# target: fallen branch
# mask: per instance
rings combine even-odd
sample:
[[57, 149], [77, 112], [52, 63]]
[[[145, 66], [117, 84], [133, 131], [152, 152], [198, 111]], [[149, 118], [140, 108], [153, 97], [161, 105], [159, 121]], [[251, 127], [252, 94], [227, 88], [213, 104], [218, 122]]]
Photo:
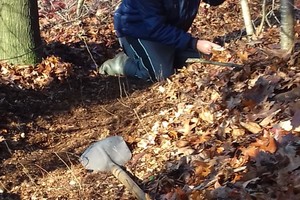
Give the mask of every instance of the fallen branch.
[[225, 66], [233, 68], [239, 70], [243, 69], [243, 65], [238, 64], [234, 63], [230, 63], [220, 62], [207, 60], [199, 58], [188, 58], [186, 62], [187, 63], [199, 63], [210, 64], [214, 65]]

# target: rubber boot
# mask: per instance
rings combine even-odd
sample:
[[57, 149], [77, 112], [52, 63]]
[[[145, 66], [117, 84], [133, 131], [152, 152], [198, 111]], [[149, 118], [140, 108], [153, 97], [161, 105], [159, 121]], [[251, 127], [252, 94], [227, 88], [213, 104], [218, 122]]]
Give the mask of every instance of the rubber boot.
[[124, 75], [124, 68], [125, 64], [128, 59], [128, 57], [124, 52], [120, 52], [113, 58], [106, 61], [99, 67], [98, 72], [100, 74], [110, 75], [114, 76], [119, 75]]

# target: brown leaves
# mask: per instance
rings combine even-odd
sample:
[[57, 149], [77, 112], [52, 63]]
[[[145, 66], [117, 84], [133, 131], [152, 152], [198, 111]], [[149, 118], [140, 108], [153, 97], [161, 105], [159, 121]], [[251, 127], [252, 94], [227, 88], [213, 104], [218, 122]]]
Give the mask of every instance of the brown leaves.
[[260, 139], [259, 138], [256, 142], [251, 144], [253, 146], [258, 148], [259, 150], [264, 151], [271, 153], [275, 153], [277, 149], [277, 145], [276, 140], [272, 137], [265, 138], [267, 137]]
[[214, 116], [215, 118], [214, 114], [209, 111], [210, 110], [201, 109], [200, 113], [199, 114], [199, 118], [203, 120], [208, 123], [211, 123], [211, 125], [214, 121]]
[[[226, 67], [203, 64], [195, 64], [187, 66], [164, 83], [158, 83], [145, 93], [144, 104], [149, 104], [151, 112], [135, 112], [139, 122], [129, 131], [133, 134], [129, 137], [135, 154], [130, 168], [144, 183], [150, 180], [145, 188], [156, 197], [163, 199], [258, 199], [283, 198], [284, 194], [291, 198], [299, 194], [299, 138], [295, 137], [300, 121], [299, 107], [295, 106], [299, 99], [299, 72], [297, 68], [299, 52], [289, 61], [280, 58], [265, 60], [270, 54], [265, 55], [258, 47], [269, 43], [276, 43], [274, 28], [266, 31], [260, 42], [250, 44], [243, 40], [239, 40], [240, 29], [242, 25], [237, 4], [233, 1], [226, 1], [227, 8], [220, 8], [222, 12], [206, 9], [206, 16], [199, 16], [194, 27], [194, 34], [211, 39], [216, 38], [224, 44], [226, 51], [213, 51], [212, 61], [246, 63], [245, 68], [237, 73]], [[110, 48], [117, 42], [110, 18], [102, 18], [112, 7], [100, 5], [97, 10], [106, 12], [91, 14], [77, 23], [67, 23], [63, 25], [56, 22], [65, 20], [56, 14], [64, 10], [66, 5], [55, 4], [53, 11], [47, 15], [42, 12], [42, 34], [48, 44], [57, 42], [61, 45], [48, 48], [68, 47], [72, 44], [72, 48], [63, 48], [63, 54], [71, 60], [66, 52], [71, 49], [77, 57], [85, 53], [84, 61], [92, 58], [86, 52], [87, 46], [94, 56], [98, 56], [97, 62], [103, 61], [115, 53], [116, 48]], [[4, 64], [0, 66], [1, 84], [11, 84], [23, 88], [37, 89], [47, 87], [55, 80], [63, 81], [73, 73], [72, 65], [63, 61], [58, 57], [50, 56], [37, 66], [9, 66]], [[139, 101], [129, 96], [130, 101]], [[276, 57], [280, 57], [280, 53], [276, 52]], [[238, 36], [233, 35], [238, 29]], [[225, 12], [228, 9], [235, 12]], [[6, 139], [0, 137], [0, 142]], [[181, 161], [185, 156], [186, 162]]]
[[18, 85], [19, 88], [32, 89], [40, 89], [46, 87], [55, 79], [57, 79], [61, 81], [65, 79], [71, 75], [72, 71], [72, 64], [63, 62], [57, 57], [51, 56], [42, 61], [43, 62], [35, 66], [14, 66], [8, 65], [4, 63], [0, 65], [0, 82], [7, 85]]
[[225, 62], [225, 63], [230, 61], [231, 57], [232, 57], [231, 53], [227, 50], [221, 50], [223, 51], [217, 50], [212, 50], [212, 55], [211, 60], [221, 62]]
[[170, 192], [166, 194], [162, 195], [161, 196], [162, 199], [167, 200], [187, 200], [188, 198], [188, 194], [181, 189], [180, 187], [177, 187]]
[[245, 106], [247, 106], [250, 108], [252, 108], [262, 102], [266, 101], [266, 99], [270, 96], [271, 96], [274, 91], [274, 87], [268, 80], [261, 76], [256, 79], [254, 85], [251, 89], [247, 89], [244, 93], [243, 96], [246, 102], [252, 102], [247, 104], [250, 104]]
[[192, 164], [192, 165], [194, 168], [194, 172], [197, 177], [197, 178], [202, 179], [208, 176], [211, 172], [211, 167], [213, 167], [209, 165], [209, 163], [197, 160], [195, 160]]
[[240, 51], [242, 52], [237, 52], [237, 55], [242, 62], [243, 63], [244, 63], [249, 60], [248, 59], [249, 56], [247, 51]]
[[[281, 87], [293, 87], [292, 82], [298, 79], [285, 70], [277, 71], [272, 67], [262, 70], [251, 69], [248, 79], [242, 73], [229, 71], [223, 67], [193, 64], [183, 69], [166, 84], [159, 87], [160, 95], [174, 106], [163, 112], [163, 123], [167, 124], [159, 132], [166, 132], [176, 140], [174, 147], [178, 147], [176, 155], [184, 155], [190, 158], [190, 164], [193, 168], [194, 174], [187, 184], [200, 190], [204, 188], [208, 191], [214, 191], [209, 194], [193, 191], [189, 197], [197, 200], [196, 194], [211, 199], [219, 197], [224, 197], [240, 199], [246, 196], [253, 196], [259, 198], [261, 188], [266, 187], [268, 181], [279, 181], [280, 179], [277, 173], [281, 174], [287, 170], [294, 170], [298, 162], [297, 156], [293, 157], [284, 153], [288, 139], [283, 139], [288, 131], [296, 131], [295, 127], [299, 124], [299, 108], [295, 103], [283, 104], [273, 98]], [[235, 186], [234, 190], [225, 185], [229, 182]], [[278, 163], [282, 163], [284, 169], [275, 167]], [[277, 185], [269, 190], [278, 191]], [[290, 165], [283, 165], [288, 158]], [[225, 59], [219, 54], [217, 59]], [[262, 195], [265, 199], [270, 193]], [[245, 52], [245, 57], [250, 58]]]

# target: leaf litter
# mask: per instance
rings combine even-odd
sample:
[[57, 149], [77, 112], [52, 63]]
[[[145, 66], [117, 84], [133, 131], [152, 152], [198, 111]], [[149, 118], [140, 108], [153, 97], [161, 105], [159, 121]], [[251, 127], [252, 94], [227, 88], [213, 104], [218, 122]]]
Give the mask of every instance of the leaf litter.
[[[11, 66], [4, 63], [0, 65], [2, 91], [0, 95], [1, 110], [3, 119], [0, 130], [1, 158], [0, 188], [2, 192], [0, 197], [14, 199], [14, 194], [26, 199], [132, 199], [131, 195], [108, 174], [90, 174], [83, 170], [77, 161], [78, 157], [91, 142], [110, 135], [123, 135], [133, 152], [133, 158], [126, 166], [127, 170], [137, 177], [136, 181], [148, 194], [150, 199], [300, 199], [300, 146], [299, 133], [300, 129], [299, 76], [298, 47], [291, 55], [280, 56], [277, 50], [269, 49], [270, 45], [278, 43], [278, 26], [274, 25], [263, 32], [258, 43], [249, 45], [242, 37], [235, 35], [228, 38], [219, 36], [240, 30], [243, 26], [237, 1], [230, 0], [218, 8], [200, 8], [204, 13], [197, 18], [191, 30], [193, 34], [222, 42], [226, 50], [213, 52], [212, 61], [242, 63], [243, 70], [234, 70], [228, 67], [197, 63], [187, 65], [165, 82], [152, 85], [146, 89], [135, 89], [131, 94], [123, 84], [128, 84], [128, 80], [106, 79], [96, 74], [94, 67], [110, 57], [119, 50], [112, 26], [111, 20], [101, 20], [98, 14], [107, 9], [109, 2], [87, 1], [87, 14], [79, 21], [68, 21], [75, 13], [75, 9], [60, 1], [40, 1], [40, 10], [42, 35], [46, 43], [46, 57], [42, 63], [35, 66]], [[10, 95], [18, 93], [19, 89], [32, 91], [19, 99]], [[259, 13], [258, 4], [255, 0], [251, 5], [254, 13]], [[71, 84], [73, 79], [78, 82], [88, 82], [77, 87]], [[38, 112], [29, 108], [35, 103], [40, 105], [32, 107], [43, 112]], [[41, 91], [45, 97], [40, 97], [33, 91]], [[6, 92], [5, 86], [11, 88], [11, 94]], [[16, 174], [13, 180], [8, 177], [12, 173]], [[84, 100], [78, 101], [73, 98], [79, 96]], [[69, 107], [70, 102], [74, 103], [74, 107]], [[228, 9], [237, 11], [228, 13]], [[111, 95], [113, 99], [109, 99], [107, 94]], [[71, 95], [68, 99], [65, 94]], [[99, 6], [97, 11], [95, 5]]]

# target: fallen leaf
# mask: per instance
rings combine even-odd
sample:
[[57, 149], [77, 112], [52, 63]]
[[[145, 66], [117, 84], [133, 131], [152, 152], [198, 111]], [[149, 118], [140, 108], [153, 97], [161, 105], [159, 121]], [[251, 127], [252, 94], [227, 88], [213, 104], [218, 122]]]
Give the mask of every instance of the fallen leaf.
[[260, 125], [263, 127], [265, 127], [270, 124], [272, 120], [277, 114], [278, 113], [282, 110], [280, 109], [279, 109], [275, 111], [270, 114], [262, 120], [259, 124]]
[[239, 137], [244, 135], [245, 133], [245, 129], [233, 129], [231, 133], [231, 134], [233, 137], [235, 139]]
[[250, 122], [244, 123], [245, 122], [240, 122], [241, 125], [246, 129], [252, 133], [256, 134], [262, 131], [262, 128], [258, 124], [254, 122]]
[[203, 109], [202, 112], [199, 113], [199, 117], [203, 120], [209, 123], [213, 123], [214, 121], [214, 116], [209, 110]]
[[178, 148], [177, 152], [179, 153], [177, 154], [186, 155], [190, 155], [194, 153], [196, 151], [190, 147], [181, 147], [183, 148]]
[[197, 160], [193, 162], [193, 165], [195, 169], [194, 171], [196, 176], [198, 176], [200, 178], [204, 178], [210, 174], [211, 172], [211, 167], [208, 163], [201, 161]]
[[249, 56], [247, 51], [241, 51], [237, 52], [237, 54], [240, 59], [243, 63], [247, 61], [248, 60], [248, 56]]
[[248, 148], [243, 148], [241, 149], [243, 153], [245, 156], [254, 157], [258, 155], [259, 151], [259, 149], [257, 147], [253, 146], [249, 145], [251, 146], [246, 147]]
[[189, 143], [188, 141], [184, 140], [180, 140], [176, 142], [176, 146], [180, 148], [182, 147], [186, 147]]
[[250, 89], [245, 90], [245, 91], [243, 94], [244, 101], [248, 101], [253, 102], [257, 105], [265, 101], [274, 91], [274, 85], [270, 84], [269, 80], [266, 79], [262, 76], [261, 76], [255, 81], [255, 85]]

